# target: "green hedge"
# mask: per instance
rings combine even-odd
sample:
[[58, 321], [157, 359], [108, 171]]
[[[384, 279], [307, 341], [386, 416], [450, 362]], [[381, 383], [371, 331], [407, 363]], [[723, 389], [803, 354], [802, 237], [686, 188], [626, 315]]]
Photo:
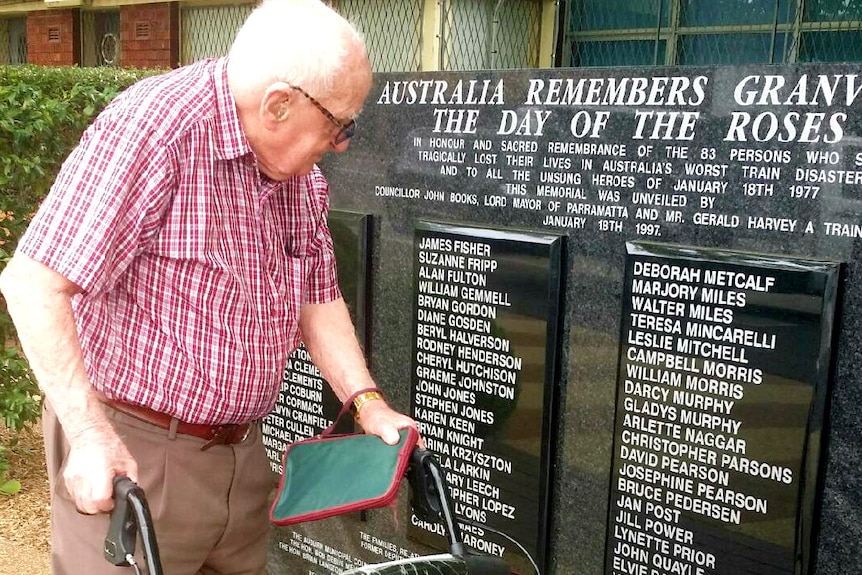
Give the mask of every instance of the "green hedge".
[[[0, 271], [5, 266], [29, 220], [48, 190], [61, 164], [97, 113], [121, 91], [139, 79], [159, 71], [109, 68], [42, 67], [28, 66], [0, 66]], [[0, 342], [3, 346], [0, 356], [0, 425], [16, 432], [39, 419], [40, 394], [26, 362], [18, 349], [16, 335], [4, 301], [0, 295]], [[3, 455], [4, 445], [0, 444], [0, 493], [12, 491], [16, 483], [3, 481], [9, 467]]]

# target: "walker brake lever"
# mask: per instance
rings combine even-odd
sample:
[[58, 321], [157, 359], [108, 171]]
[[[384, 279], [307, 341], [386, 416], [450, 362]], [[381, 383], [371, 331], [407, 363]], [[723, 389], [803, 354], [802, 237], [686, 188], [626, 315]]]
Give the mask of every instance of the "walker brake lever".
[[433, 454], [428, 450], [416, 448], [411, 454], [409, 467], [406, 474], [410, 488], [410, 502], [414, 513], [423, 521], [432, 522], [439, 520], [442, 515], [442, 506], [435, 484], [426, 466], [426, 462]]
[[411, 487], [411, 503], [417, 516], [426, 521], [435, 521], [442, 520], [449, 544], [451, 555], [458, 557], [463, 557], [466, 551], [461, 535], [460, 528], [455, 517], [448, 484], [446, 480], [445, 473], [431, 451], [417, 448], [413, 450], [407, 476]]

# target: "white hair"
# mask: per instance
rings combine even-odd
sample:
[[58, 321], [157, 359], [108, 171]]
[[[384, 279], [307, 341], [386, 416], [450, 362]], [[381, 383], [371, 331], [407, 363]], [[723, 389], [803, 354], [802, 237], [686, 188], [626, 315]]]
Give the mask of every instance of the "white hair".
[[360, 33], [335, 11], [318, 0], [264, 0], [248, 17], [239, 31], [230, 50], [228, 64], [230, 76], [242, 90], [255, 91], [277, 81], [285, 81], [321, 97], [339, 89], [335, 82], [350, 69], [349, 53], [358, 49], [365, 53], [364, 41]]

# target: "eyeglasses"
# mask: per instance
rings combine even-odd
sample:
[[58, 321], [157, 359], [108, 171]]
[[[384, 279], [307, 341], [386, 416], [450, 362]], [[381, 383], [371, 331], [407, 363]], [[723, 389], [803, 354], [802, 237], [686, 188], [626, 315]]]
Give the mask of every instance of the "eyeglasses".
[[346, 125], [340, 121], [328, 110], [319, 102], [300, 87], [288, 84], [292, 89], [296, 90], [302, 94], [328, 119], [340, 129], [334, 139], [334, 144], [338, 145], [350, 139], [355, 135], [356, 123], [352, 118]]

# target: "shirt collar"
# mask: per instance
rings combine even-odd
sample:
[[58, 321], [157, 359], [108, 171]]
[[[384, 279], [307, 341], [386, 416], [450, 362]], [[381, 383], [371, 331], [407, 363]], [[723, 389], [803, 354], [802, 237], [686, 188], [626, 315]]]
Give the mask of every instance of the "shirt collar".
[[251, 148], [241, 126], [234, 98], [230, 91], [227, 76], [227, 57], [222, 57], [217, 60], [214, 72], [214, 87], [216, 104], [215, 139], [215, 152], [220, 159], [229, 160], [241, 157], [252, 152]]

